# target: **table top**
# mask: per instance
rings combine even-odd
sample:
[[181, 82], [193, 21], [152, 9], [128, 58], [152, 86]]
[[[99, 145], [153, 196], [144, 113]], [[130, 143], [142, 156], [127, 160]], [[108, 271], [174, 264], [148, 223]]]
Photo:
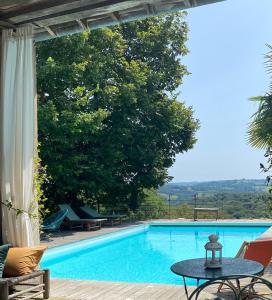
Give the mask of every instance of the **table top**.
[[181, 261], [176, 263], [171, 266], [171, 271], [178, 275], [190, 278], [212, 280], [210, 279], [215, 279], [220, 277], [234, 275], [258, 275], [263, 272], [264, 268], [262, 264], [254, 261], [240, 258], [222, 258], [222, 267], [215, 269], [210, 269], [205, 267], [205, 258], [199, 258], [197, 259], [192, 259]]

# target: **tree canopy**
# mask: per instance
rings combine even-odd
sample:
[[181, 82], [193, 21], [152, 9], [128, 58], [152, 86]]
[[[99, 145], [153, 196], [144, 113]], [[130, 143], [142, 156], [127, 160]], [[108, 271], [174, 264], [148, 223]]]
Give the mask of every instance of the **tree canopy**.
[[193, 116], [193, 110], [177, 100], [176, 88], [182, 84], [182, 78], [189, 73], [180, 59], [189, 52], [185, 45], [188, 29], [182, 13], [132, 22], [113, 27], [55, 39], [37, 44], [37, 79], [39, 99], [38, 112], [40, 151], [42, 162], [47, 168], [49, 179], [44, 187], [49, 207], [62, 202], [74, 203], [98, 201], [109, 208], [124, 204], [133, 210], [139, 206], [144, 189], [156, 188], [168, 180], [167, 169], [173, 164], [176, 154], [191, 149], [196, 141], [195, 133], [199, 126], [198, 122]]

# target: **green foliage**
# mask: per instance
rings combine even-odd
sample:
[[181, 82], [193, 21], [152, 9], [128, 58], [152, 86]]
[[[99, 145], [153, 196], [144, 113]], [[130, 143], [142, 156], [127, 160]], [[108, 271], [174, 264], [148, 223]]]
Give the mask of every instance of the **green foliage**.
[[[48, 208], [44, 207], [47, 199], [44, 194], [43, 187], [48, 180], [48, 179], [46, 171], [46, 166], [42, 166], [40, 157], [39, 156], [39, 146], [38, 146], [35, 159], [34, 160], [34, 172], [33, 176], [34, 186], [34, 200], [38, 205], [39, 220], [41, 225], [44, 218], [49, 212]], [[36, 207], [36, 204], [33, 204], [34, 208]]]
[[[271, 199], [267, 193], [235, 193], [231, 192], [229, 193], [203, 193], [198, 197], [197, 204], [198, 207], [219, 207], [219, 218], [224, 219], [238, 219], [271, 218], [271, 212], [266, 208]], [[164, 201], [144, 201], [136, 211], [129, 216], [133, 219], [147, 220], [152, 219], [178, 219], [176, 218], [192, 219], [193, 217], [194, 200], [183, 199], [179, 201], [179, 204], [173, 205], [175, 201], [171, 202], [169, 207], [168, 201], [164, 199]], [[203, 212], [199, 212], [197, 217], [205, 219], [214, 219], [215, 215], [214, 213]]]
[[[42, 166], [41, 164], [41, 160], [39, 157], [39, 149], [37, 149], [36, 155], [34, 161], [33, 183], [34, 187], [34, 198], [32, 203], [31, 203], [28, 211], [15, 207], [12, 201], [0, 201], [1, 204], [6, 206], [9, 210], [11, 210], [15, 211], [17, 217], [18, 216], [22, 214], [27, 214], [30, 218], [35, 219], [39, 218], [40, 222], [41, 223], [42, 223], [43, 217], [48, 213], [48, 209], [45, 208], [46, 196], [45, 198], [44, 193], [42, 187], [46, 181], [47, 179], [46, 171], [46, 167]], [[37, 212], [37, 205], [38, 207], [38, 215]]]
[[143, 200], [144, 189], [156, 188], [169, 179], [167, 169], [173, 164], [176, 154], [191, 149], [196, 141], [195, 133], [199, 126], [193, 115], [192, 108], [178, 101], [174, 90], [182, 83], [183, 76], [189, 74], [186, 68], [181, 62], [181, 57], [189, 52], [185, 45], [188, 29], [183, 13], [161, 17], [157, 17], [113, 27], [56, 39], [37, 44], [37, 63], [39, 106], [38, 110], [39, 124], [39, 140], [41, 144], [41, 158], [51, 179], [43, 184], [49, 207], [55, 207], [57, 203], [68, 202], [78, 205], [82, 202], [94, 204], [98, 201], [103, 206], [110, 209], [127, 204], [131, 210], [136, 210]]
[[267, 206], [270, 212], [272, 212], [272, 148], [270, 147], [268, 147], [266, 152], [265, 155], [267, 162], [266, 166], [265, 166], [262, 164], [260, 164], [260, 167], [263, 172], [267, 174], [266, 179], [269, 196], [266, 200]]
[[[220, 218], [234, 218], [238, 219], [243, 218], [271, 218], [271, 211], [267, 209], [268, 205], [271, 204], [271, 197], [266, 191], [265, 180], [228, 180], [226, 181], [203, 182], [181, 183], [177, 183], [167, 184], [160, 189], [163, 194], [166, 203], [168, 203], [168, 199], [167, 194], [171, 194], [171, 217], [175, 218], [179, 217], [188, 218], [192, 218], [195, 205], [198, 207], [218, 207], [220, 210]], [[205, 218], [211, 218], [215, 215], [207, 213], [199, 213], [199, 216]], [[196, 203], [194, 197], [197, 193], [197, 198]]]
[[253, 120], [250, 125], [248, 131], [248, 140], [250, 144], [254, 147], [263, 149], [272, 146], [272, 94], [266, 94], [268, 95], [251, 98], [252, 101], [259, 101], [259, 107], [256, 113], [252, 116]]
[[164, 218], [167, 216], [168, 212], [168, 208], [164, 200], [158, 193], [155, 189], [146, 190], [146, 188], [143, 192], [142, 199], [143, 199], [139, 207], [135, 212], [131, 211], [129, 211], [129, 217], [132, 219], [142, 220], [146, 220]]

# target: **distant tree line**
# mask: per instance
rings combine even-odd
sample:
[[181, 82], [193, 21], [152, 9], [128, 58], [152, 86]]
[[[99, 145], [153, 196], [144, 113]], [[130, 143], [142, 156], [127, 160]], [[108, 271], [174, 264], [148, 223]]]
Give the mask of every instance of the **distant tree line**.
[[[237, 193], [232, 192], [228, 193], [201, 193], [197, 195], [196, 205], [199, 207], [219, 207], [219, 217], [222, 219], [238, 219], [267, 218], [271, 218], [271, 213], [267, 208], [269, 197], [268, 193]], [[139, 208], [135, 214], [139, 218], [145, 219], [156, 218], [182, 218], [193, 219], [193, 209], [195, 206], [195, 201], [193, 197], [189, 198], [180, 197], [180, 195], [172, 194], [170, 198], [170, 203], [168, 198], [156, 195], [152, 191], [152, 197], [149, 195], [146, 200]], [[214, 216], [209, 213], [199, 213], [199, 218], [214, 218]]]

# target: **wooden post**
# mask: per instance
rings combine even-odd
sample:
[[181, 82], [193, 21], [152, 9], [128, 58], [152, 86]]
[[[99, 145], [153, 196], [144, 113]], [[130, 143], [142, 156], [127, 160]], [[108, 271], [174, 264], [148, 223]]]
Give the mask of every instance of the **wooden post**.
[[170, 214], [171, 207], [170, 206], [171, 198], [171, 194], [169, 194], [168, 202], [169, 208], [168, 206], [169, 212], [169, 220], [171, 217], [171, 212]]
[[193, 199], [194, 197], [194, 209], [195, 207], [194, 212], [194, 221], [198, 220], [197, 219], [197, 213], [196, 209], [197, 205], [197, 194], [194, 194]]
[[99, 214], [100, 212], [100, 203], [98, 199], [97, 201], [97, 210]]
[[[3, 240], [2, 227], [2, 205], [0, 202], [0, 245], [4, 244]], [[1, 195], [0, 198], [1, 200]]]
[[221, 199], [222, 201], [222, 219], [224, 219], [224, 195], [223, 194]]
[[49, 269], [44, 269], [45, 273], [43, 275], [44, 291], [44, 299], [49, 299], [50, 291], [50, 281], [49, 276], [50, 278], [50, 273]]
[[[2, 114], [3, 110], [3, 105], [2, 100], [3, 102], [2, 95], [2, 73], [2, 47], [1, 38], [0, 40], [0, 102], [1, 100], [0, 107], [0, 113]], [[4, 242], [3, 241], [3, 228], [2, 223], [3, 225], [2, 214], [2, 203], [0, 203], [0, 244], [1, 246]], [[0, 154], [1, 164], [0, 177], [0, 181], [2, 181], [2, 172], [1, 174], [2, 166], [2, 154], [1, 152], [3, 148], [2, 145], [2, 141], [3, 141], [2, 137], [2, 133], [1, 131], [0, 138]], [[1, 182], [0, 184], [0, 201], [4, 201], [3, 200], [1, 196]], [[1, 126], [0, 128], [2, 129], [2, 117], [4, 117], [1, 114], [0, 118]]]
[[0, 281], [0, 300], [8, 300], [9, 296], [9, 289], [8, 282], [6, 281]]
[[195, 194], [194, 197], [194, 206], [196, 209], [197, 205], [197, 194]]

